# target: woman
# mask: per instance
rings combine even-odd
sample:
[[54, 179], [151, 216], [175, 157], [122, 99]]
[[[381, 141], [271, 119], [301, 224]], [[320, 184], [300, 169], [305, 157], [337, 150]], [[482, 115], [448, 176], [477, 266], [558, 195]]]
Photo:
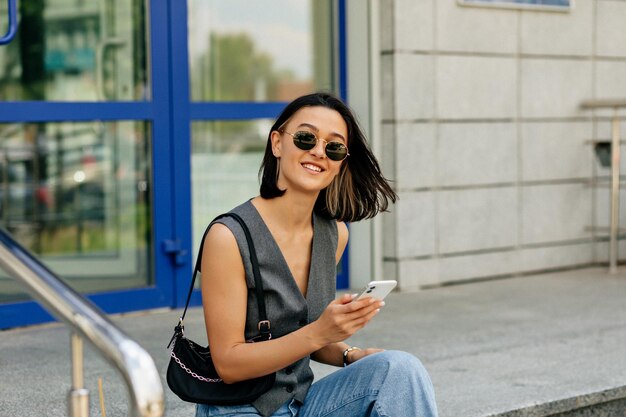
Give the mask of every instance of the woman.
[[[352, 296], [346, 295], [334, 301], [336, 266], [348, 242], [348, 230], [345, 223], [373, 217], [397, 197], [383, 176], [350, 109], [339, 99], [327, 93], [317, 93], [298, 98], [286, 107], [271, 129], [261, 169], [262, 175], [260, 195], [234, 209], [245, 221], [253, 236], [263, 279], [265, 299], [273, 337], [266, 342], [245, 343], [258, 334], [257, 298], [251, 289], [254, 285], [248, 249], [242, 231], [231, 218], [220, 219], [211, 228], [206, 238], [202, 257], [202, 291], [206, 328], [214, 364], [225, 383], [232, 383], [276, 372], [276, 381], [273, 387], [251, 404], [240, 406], [211, 406], [198, 404], [196, 416], [394, 416], [437, 416], [433, 388], [427, 373], [417, 359], [407, 353], [350, 347], [343, 341], [365, 326], [385, 303], [371, 298], [352, 302]], [[344, 368], [311, 385], [313, 377], [308, 358]]]

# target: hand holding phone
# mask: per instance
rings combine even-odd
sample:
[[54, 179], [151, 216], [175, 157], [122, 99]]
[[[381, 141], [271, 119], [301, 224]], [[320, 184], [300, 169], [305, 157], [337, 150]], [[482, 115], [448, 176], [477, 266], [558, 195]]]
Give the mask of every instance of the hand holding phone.
[[366, 297], [371, 297], [375, 299], [382, 300], [394, 289], [398, 282], [394, 280], [385, 280], [381, 281], [371, 281], [361, 293], [352, 300], [359, 300]]

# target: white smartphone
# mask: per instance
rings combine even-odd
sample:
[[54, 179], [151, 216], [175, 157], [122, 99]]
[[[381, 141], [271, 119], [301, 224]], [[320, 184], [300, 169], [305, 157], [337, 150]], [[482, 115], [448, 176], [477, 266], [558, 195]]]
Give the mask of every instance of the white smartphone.
[[395, 287], [397, 285], [397, 281], [393, 280], [384, 280], [382, 281], [372, 281], [368, 283], [365, 289], [356, 297], [352, 300], [358, 300], [367, 297], [371, 297], [379, 300], [383, 300]]

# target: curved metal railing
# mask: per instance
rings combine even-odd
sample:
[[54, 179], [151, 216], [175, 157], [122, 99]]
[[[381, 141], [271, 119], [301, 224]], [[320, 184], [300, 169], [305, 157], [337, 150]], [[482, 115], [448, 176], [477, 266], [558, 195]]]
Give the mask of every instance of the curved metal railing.
[[56, 317], [69, 325], [73, 332], [71, 341], [72, 351], [72, 388], [69, 394], [69, 417], [87, 417], [89, 412], [88, 399], [88, 392], [83, 386], [82, 351], [82, 338], [88, 340], [121, 373], [130, 393], [130, 415], [134, 417], [162, 417], [164, 410], [164, 393], [159, 374], [152, 357], [137, 343], [124, 333], [114, 324], [93, 304], [62, 281], [33, 255], [25, 249], [7, 233], [0, 228], [0, 265], [18, 281], [24, 284], [32, 296]]

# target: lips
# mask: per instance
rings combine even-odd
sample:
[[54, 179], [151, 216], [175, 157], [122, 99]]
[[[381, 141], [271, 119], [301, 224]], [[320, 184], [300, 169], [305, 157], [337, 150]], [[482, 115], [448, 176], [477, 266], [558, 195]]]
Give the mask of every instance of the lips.
[[325, 170], [324, 169], [317, 165], [310, 163], [303, 163], [301, 164], [305, 169], [318, 173], [319, 173]]

